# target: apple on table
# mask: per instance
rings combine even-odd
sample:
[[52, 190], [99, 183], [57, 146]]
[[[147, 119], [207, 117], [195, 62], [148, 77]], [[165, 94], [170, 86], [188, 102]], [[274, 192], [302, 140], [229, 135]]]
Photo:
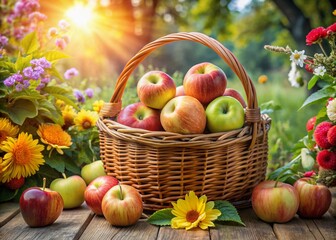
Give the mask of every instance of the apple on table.
[[111, 176], [107, 175], [105, 176], [101, 176], [96, 178], [87, 186], [85, 191], [84, 194], [84, 198], [86, 203], [91, 210], [98, 215], [102, 215], [103, 214], [102, 209], [102, 202], [103, 198], [108, 190], [117, 185], [118, 185], [119, 181], [115, 178]]
[[210, 132], [222, 132], [242, 128], [244, 124], [245, 120], [245, 115], [243, 107], [238, 100], [230, 96], [220, 96], [215, 99], [209, 103], [206, 109], [207, 128], [208, 128]]
[[207, 105], [209, 103], [214, 99], [222, 95], [226, 89], [227, 83], [227, 79], [225, 74], [222, 69], [215, 65], [207, 62], [203, 62], [195, 65], [189, 69], [184, 78], [183, 83], [185, 95], [191, 96], [199, 100], [203, 105]]
[[56, 221], [60, 215], [63, 210], [64, 203], [62, 198], [60, 194], [45, 187], [46, 185], [46, 180], [44, 177], [43, 182], [43, 188], [36, 187], [32, 187], [27, 189], [21, 194], [19, 202], [20, 210], [23, 218], [27, 225], [31, 227], [41, 227], [45, 226], [50, 225]]
[[184, 134], [199, 134], [204, 132], [206, 124], [206, 118], [205, 111], [203, 106], [196, 98], [189, 96], [179, 96], [170, 100], [164, 107], [161, 111], [160, 117], [161, 123], [165, 131]]
[[85, 181], [87, 185], [93, 180], [98, 177], [101, 176], [105, 176], [106, 174], [103, 162], [100, 160], [96, 160], [91, 163], [84, 165], [81, 170], [81, 176]]
[[134, 128], [147, 129], [145, 130], [154, 131], [158, 131], [162, 130], [162, 126], [160, 120], [160, 111], [156, 109], [151, 108], [147, 106], [143, 103], [142, 102], [138, 102], [136, 103], [130, 104], [123, 108], [118, 115], [117, 120], [118, 123]]
[[138, 191], [138, 190], [131, 186], [122, 184], [118, 184], [107, 191], [102, 201], [102, 208], [103, 214], [105, 218], [111, 225], [116, 226], [129, 226], [135, 224], [139, 220], [142, 215], [143, 209], [143, 204], [141, 196]]
[[137, 93], [140, 100], [143, 103], [147, 106], [156, 109], [162, 109], [167, 102], [175, 96], [176, 90], [176, 86], [174, 80], [166, 73], [162, 71], [156, 71], [150, 71], [143, 75], [140, 79], [137, 84]]
[[294, 183], [294, 188], [299, 192], [300, 202], [298, 212], [297, 212], [300, 217], [307, 218], [319, 218], [323, 216], [328, 210], [331, 204], [332, 199], [332, 195], [328, 187], [324, 185], [318, 184], [316, 182], [313, 178], [304, 177], [299, 179]]
[[290, 221], [295, 215], [299, 207], [299, 201], [300, 203], [299, 195], [296, 189], [291, 185], [286, 183], [269, 180], [265, 180], [255, 186], [252, 192], [252, 206], [254, 211], [258, 217], [262, 220], [266, 222], [275, 223], [284, 223]]
[[77, 175], [75, 175], [68, 177], [63, 173], [63, 178], [58, 178], [53, 180], [50, 185], [50, 189], [57, 192], [62, 196], [64, 203], [64, 209], [70, 209], [75, 208], [81, 206], [84, 201], [84, 193], [87, 186], [83, 178]]

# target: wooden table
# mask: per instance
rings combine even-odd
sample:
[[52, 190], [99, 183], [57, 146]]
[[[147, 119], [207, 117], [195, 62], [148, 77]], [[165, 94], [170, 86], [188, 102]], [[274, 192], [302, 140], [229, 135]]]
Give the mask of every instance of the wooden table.
[[22, 217], [17, 203], [4, 203], [0, 205], [0, 239], [3, 240], [39, 239], [43, 240], [50, 239], [82, 239], [94, 240], [97, 239], [117, 239], [115, 240], [128, 239], [140, 240], [145, 239], [151, 240], [158, 239], [166, 240], [205, 239], [217, 240], [230, 239], [286, 239], [305, 240], [316, 239], [336, 239], [336, 219], [329, 212], [320, 219], [310, 220], [306, 219], [302, 219], [297, 216], [292, 220], [285, 224], [271, 224], [265, 223], [258, 219], [251, 208], [239, 210], [239, 213], [246, 227], [235, 224], [216, 224], [216, 227], [209, 230], [203, 230], [197, 229], [186, 231], [182, 229], [172, 229], [169, 227], [159, 227], [148, 224], [145, 219], [140, 219], [135, 226], [119, 228], [111, 226], [103, 217], [97, 216], [91, 212], [84, 203], [80, 208], [69, 210], [64, 210], [61, 215], [54, 224], [41, 228], [31, 228], [27, 226]]

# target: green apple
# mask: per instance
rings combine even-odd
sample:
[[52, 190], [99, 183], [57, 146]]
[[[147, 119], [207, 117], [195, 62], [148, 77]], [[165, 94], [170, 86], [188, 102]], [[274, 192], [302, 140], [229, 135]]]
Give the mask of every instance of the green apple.
[[76, 175], [68, 177], [64, 174], [63, 175], [64, 178], [58, 178], [52, 181], [50, 185], [50, 189], [57, 192], [62, 196], [64, 203], [64, 209], [69, 209], [79, 207], [84, 201], [84, 193], [87, 185], [86, 184], [84, 180], [80, 176]]
[[106, 174], [103, 163], [101, 160], [97, 160], [82, 167], [81, 172], [81, 176], [85, 181], [87, 185], [93, 180], [96, 178], [100, 176], [105, 176]]
[[219, 132], [228, 131], [241, 128], [244, 124], [245, 118], [244, 109], [238, 100], [230, 96], [220, 96], [210, 102], [206, 109], [207, 124], [207, 128], [208, 128], [210, 132]]

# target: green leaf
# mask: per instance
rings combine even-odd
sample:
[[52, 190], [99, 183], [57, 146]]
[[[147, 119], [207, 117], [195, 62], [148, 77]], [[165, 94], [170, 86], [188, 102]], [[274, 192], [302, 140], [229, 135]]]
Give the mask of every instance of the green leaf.
[[3, 202], [5, 202], [11, 200], [15, 197], [18, 192], [18, 190], [11, 190], [6, 188], [2, 186], [0, 189], [0, 203]]
[[319, 79], [319, 76], [315, 75], [314, 75], [308, 83], [308, 90], [312, 89], [316, 83]]
[[81, 170], [79, 166], [77, 166], [75, 162], [68, 158], [64, 158], [65, 167], [66, 169], [74, 174], [80, 174], [81, 172]]
[[[45, 160], [48, 165], [56, 170], [61, 173], [63, 173], [65, 170], [65, 165], [64, 161], [63, 156], [56, 154], [52, 154], [52, 156], [51, 157], [47, 156], [45, 156]], [[57, 150], [52, 150], [55, 151]]]
[[43, 89], [44, 91], [57, 99], [59, 99], [63, 101], [67, 104], [72, 106], [76, 109], [78, 110], [78, 107], [75, 102], [76, 100], [72, 93], [68, 90], [62, 87], [58, 86], [48, 86]]
[[19, 125], [22, 125], [24, 121], [28, 118], [32, 118], [36, 117], [38, 113], [37, 108], [34, 102], [26, 99], [17, 99], [14, 104], [9, 107], [4, 105], [5, 106], [0, 106], [0, 112], [4, 113], [5, 114], [15, 123]]
[[23, 47], [24, 51], [25, 54], [29, 54], [34, 52], [34, 51], [38, 50], [40, 46], [38, 41], [36, 32], [31, 32], [24, 37], [21, 42], [21, 46]]
[[166, 226], [171, 225], [171, 221], [175, 216], [171, 213], [172, 209], [171, 208], [167, 208], [165, 209], [159, 210], [153, 213], [147, 220], [150, 224], [161, 226]]
[[260, 107], [262, 115], [263, 114], [268, 114], [278, 110], [281, 110], [281, 106], [278, 104], [277, 104], [272, 100], [261, 104]]
[[18, 57], [15, 63], [15, 67], [16, 71], [21, 71], [25, 68], [31, 65], [30, 62], [32, 59], [32, 55], [29, 55], [24, 57], [20, 56]]
[[214, 209], [218, 209], [221, 213], [221, 214], [217, 219], [216, 221], [228, 221], [237, 223], [242, 225], [245, 226], [245, 225], [242, 221], [236, 209], [230, 202], [221, 200], [217, 200], [219, 201], [214, 201], [215, 204]]
[[44, 56], [49, 62], [53, 62], [61, 59], [69, 58], [70, 56], [62, 52], [54, 50], [53, 50], [46, 52], [44, 55]]
[[55, 123], [62, 125], [64, 124], [64, 120], [61, 113], [56, 109], [55, 105], [46, 99], [43, 99], [39, 100], [39, 106], [38, 110], [39, 112], [39, 116], [45, 117], [50, 119]]
[[308, 97], [300, 108], [299, 110], [300, 110], [305, 107], [312, 104], [316, 103], [320, 101], [323, 101], [327, 99], [334, 94], [335, 94], [335, 90], [334, 87], [330, 86], [328, 86], [315, 92]]

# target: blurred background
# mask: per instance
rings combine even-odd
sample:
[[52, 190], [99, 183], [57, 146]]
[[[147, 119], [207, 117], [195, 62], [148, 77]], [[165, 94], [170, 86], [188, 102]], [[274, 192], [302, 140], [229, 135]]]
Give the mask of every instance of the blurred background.
[[[269, 135], [270, 155], [270, 169], [290, 160], [292, 147], [306, 134], [305, 125], [306, 121], [315, 114], [314, 106], [298, 111], [308, 94], [306, 82], [311, 76], [307, 73], [303, 74], [303, 87], [293, 88], [288, 80], [288, 73], [290, 69], [289, 55], [273, 53], [264, 50], [264, 45], [290, 46], [294, 50], [305, 50], [307, 55], [320, 51], [313, 46], [306, 46], [305, 37], [310, 30], [319, 26], [327, 27], [335, 22], [336, 17], [332, 14], [336, 7], [336, 1], [332, 0], [179, 0], [100, 0], [78, 1], [60, 0], [56, 1], [40, 0], [41, 12], [48, 16], [45, 25], [46, 29], [57, 25], [60, 19], [66, 19], [70, 24], [70, 43], [64, 50], [73, 57], [62, 64], [63, 69], [74, 67], [79, 70], [78, 84], [95, 89], [100, 99], [109, 101], [116, 81], [126, 62], [145, 44], [167, 34], [182, 31], [196, 31], [204, 33], [216, 39], [233, 52], [246, 69], [252, 79], [257, 90], [259, 104], [269, 104], [274, 111], [269, 111], [272, 121], [272, 127]], [[208, 61], [220, 66], [228, 76], [228, 86], [238, 89], [244, 95], [240, 82], [222, 60], [211, 50], [199, 44], [190, 42], [177, 42], [163, 47], [153, 52], [132, 75], [125, 90], [123, 102], [125, 104], [136, 101], [135, 84], [143, 73], [151, 69], [160, 69], [175, 77], [177, 84], [181, 84], [183, 76], [190, 67], [197, 63]]]

